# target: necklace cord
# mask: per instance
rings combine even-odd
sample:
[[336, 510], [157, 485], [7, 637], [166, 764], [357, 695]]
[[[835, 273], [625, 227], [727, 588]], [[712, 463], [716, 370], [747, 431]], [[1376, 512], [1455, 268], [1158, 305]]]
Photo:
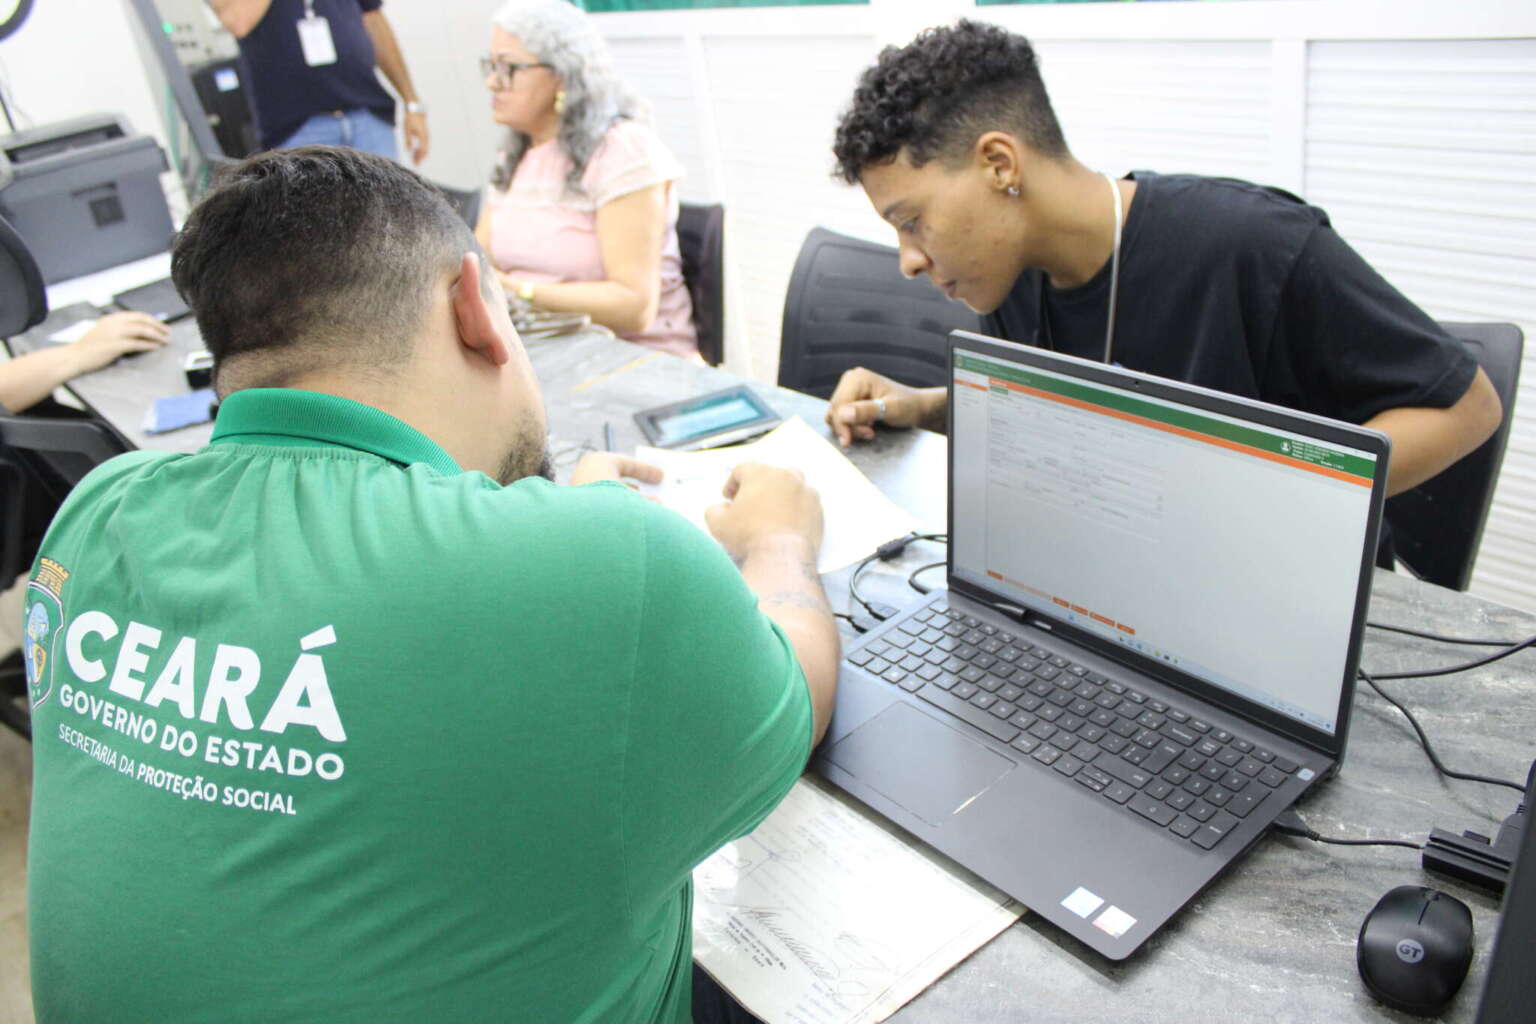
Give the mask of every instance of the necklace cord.
[[1115, 322], [1118, 286], [1118, 279], [1123, 222], [1122, 194], [1117, 184], [1108, 174], [1102, 174], [1112, 191], [1115, 219], [1111, 268], [1111, 278], [1103, 362], [1107, 365], [1111, 363]]

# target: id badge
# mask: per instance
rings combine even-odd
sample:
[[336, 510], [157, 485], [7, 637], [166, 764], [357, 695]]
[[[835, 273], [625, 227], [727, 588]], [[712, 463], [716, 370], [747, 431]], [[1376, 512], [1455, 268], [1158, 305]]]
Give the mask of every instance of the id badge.
[[297, 24], [303, 54], [306, 64], [313, 67], [335, 64], [337, 56], [327, 18], [312, 15], [300, 19]]

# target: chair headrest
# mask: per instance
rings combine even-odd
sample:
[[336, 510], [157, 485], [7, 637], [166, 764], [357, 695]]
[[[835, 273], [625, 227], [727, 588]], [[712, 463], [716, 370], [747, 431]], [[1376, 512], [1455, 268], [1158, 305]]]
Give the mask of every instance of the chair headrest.
[[8, 338], [22, 333], [46, 318], [48, 310], [45, 286], [39, 268], [22, 238], [4, 218], [0, 216], [0, 337]]

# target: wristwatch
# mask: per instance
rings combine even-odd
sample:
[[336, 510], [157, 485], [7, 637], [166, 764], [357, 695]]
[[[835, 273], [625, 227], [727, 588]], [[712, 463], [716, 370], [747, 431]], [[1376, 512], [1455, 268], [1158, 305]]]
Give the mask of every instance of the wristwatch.
[[414, 101], [408, 101], [403, 105], [407, 114], [418, 114], [425, 115], [428, 109], [421, 103]]

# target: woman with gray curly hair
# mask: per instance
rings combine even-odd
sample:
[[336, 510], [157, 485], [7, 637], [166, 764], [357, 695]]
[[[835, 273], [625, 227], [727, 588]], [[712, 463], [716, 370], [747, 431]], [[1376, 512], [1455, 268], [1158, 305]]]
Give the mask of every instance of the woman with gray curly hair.
[[627, 339], [689, 358], [698, 358], [691, 304], [683, 279], [676, 227], [679, 205], [675, 184], [683, 169], [648, 124], [648, 109], [617, 76], [606, 45], [584, 13], [565, 0], [510, 0], [494, 14], [490, 54], [481, 60], [495, 121], [510, 129], [476, 231], [508, 291], [541, 310], [585, 313]]

